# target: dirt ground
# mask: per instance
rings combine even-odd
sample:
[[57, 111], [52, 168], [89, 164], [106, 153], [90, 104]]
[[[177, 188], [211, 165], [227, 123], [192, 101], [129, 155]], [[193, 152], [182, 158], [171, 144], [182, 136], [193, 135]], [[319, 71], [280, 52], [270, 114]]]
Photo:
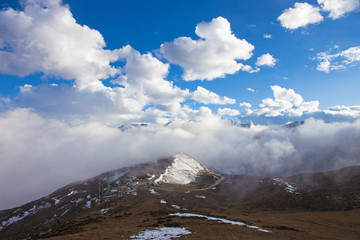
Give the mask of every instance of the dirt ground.
[[[228, 210], [223, 212], [209, 210], [205, 215], [229, 219], [236, 221], [240, 221], [250, 225], [254, 225], [271, 231], [271, 233], [261, 232], [257, 230], [242, 226], [220, 223], [200, 218], [186, 218], [174, 216], [169, 216], [166, 205], [162, 211], [155, 207], [154, 211], [142, 212], [138, 211], [122, 212], [115, 212], [104, 217], [99, 215], [98, 221], [84, 225], [82, 231], [77, 233], [53, 237], [47, 239], [59, 240], [68, 239], [127, 239], [131, 236], [145, 229], [154, 229], [165, 226], [170, 227], [184, 227], [193, 233], [192, 234], [183, 236], [179, 239], [285, 239], [352, 239], [360, 239], [360, 209], [348, 211], [322, 212], [305, 212], [301, 211], [297, 212], [286, 211], [282, 212], [270, 211], [254, 212], [244, 211], [244, 212]], [[92, 215], [93, 220], [96, 220], [96, 216]]]

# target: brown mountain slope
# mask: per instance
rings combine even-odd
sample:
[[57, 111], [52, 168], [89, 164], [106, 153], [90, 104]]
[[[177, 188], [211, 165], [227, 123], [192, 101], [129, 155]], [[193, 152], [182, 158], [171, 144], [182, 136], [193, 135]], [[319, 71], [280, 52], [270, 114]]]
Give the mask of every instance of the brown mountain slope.
[[0, 239], [136, 239], [135, 235], [144, 230], [191, 231], [179, 239], [360, 239], [360, 165], [323, 173], [311, 173], [279, 178], [264, 178], [246, 175], [221, 175], [210, 172], [201, 172], [193, 183], [180, 185], [155, 183], [157, 178], [171, 165], [171, 158], [105, 173], [88, 180], [68, 185], [43, 198], [20, 207], [0, 212], [0, 220], [1, 226]]

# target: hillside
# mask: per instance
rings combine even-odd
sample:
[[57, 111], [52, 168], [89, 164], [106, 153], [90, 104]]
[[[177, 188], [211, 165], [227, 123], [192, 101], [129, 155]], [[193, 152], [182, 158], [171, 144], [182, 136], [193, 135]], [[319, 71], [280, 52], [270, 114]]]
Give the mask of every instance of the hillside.
[[0, 239], [169, 239], [182, 236], [181, 239], [241, 239], [269, 239], [360, 239], [360, 165], [323, 173], [307, 173], [294, 176], [266, 178], [246, 175], [223, 175], [212, 172], [187, 154], [180, 153], [172, 157], [108, 172], [84, 181], [74, 183], [66, 186], [45, 197], [17, 208], [0, 211]]

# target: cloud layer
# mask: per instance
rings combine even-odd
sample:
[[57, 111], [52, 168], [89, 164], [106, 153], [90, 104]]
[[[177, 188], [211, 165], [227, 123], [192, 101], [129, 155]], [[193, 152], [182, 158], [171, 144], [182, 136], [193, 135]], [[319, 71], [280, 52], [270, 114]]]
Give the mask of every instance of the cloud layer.
[[91, 177], [102, 172], [171, 155], [181, 151], [189, 153], [202, 163], [209, 167], [218, 171], [244, 173], [262, 175], [287, 175], [302, 172], [320, 171], [334, 169], [352, 165], [359, 164], [360, 149], [353, 144], [360, 141], [360, 122], [348, 123], [325, 123], [319, 120], [310, 119], [306, 121], [304, 125], [294, 129], [290, 129], [279, 126], [253, 126], [249, 129], [237, 127], [229, 121], [223, 120], [217, 117], [208, 117], [198, 122], [190, 121], [178, 121], [165, 126], [149, 126], [140, 129], [136, 128], [123, 132], [116, 128], [106, 126], [98, 122], [94, 122], [73, 126], [57, 120], [43, 118], [27, 109], [17, 109], [0, 115], [0, 130], [2, 134], [0, 141], [0, 150], [2, 158], [2, 167], [0, 171], [0, 181], [7, 184], [0, 184], [0, 191], [7, 193], [1, 196], [0, 208], [6, 208], [15, 206], [48, 194], [55, 189], [74, 181]]

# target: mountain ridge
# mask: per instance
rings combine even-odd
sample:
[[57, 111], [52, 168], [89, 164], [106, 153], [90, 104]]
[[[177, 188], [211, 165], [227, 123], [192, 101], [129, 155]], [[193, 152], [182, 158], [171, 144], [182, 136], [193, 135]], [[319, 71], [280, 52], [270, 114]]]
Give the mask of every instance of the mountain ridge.
[[[184, 157], [191, 162], [196, 160], [184, 153], [179, 153], [171, 157], [110, 171], [85, 180], [69, 184], [44, 197], [16, 208], [0, 211], [0, 239], [34, 239], [75, 234], [88, 231], [86, 226], [101, 224], [107, 221], [111, 223], [117, 219], [127, 219], [130, 225], [135, 223], [138, 218], [151, 222], [156, 221], [161, 222], [154, 224], [162, 227], [171, 226], [155, 219], [164, 218], [175, 211], [187, 212], [189, 216], [205, 216], [210, 220], [215, 216], [224, 220], [224, 214], [233, 219], [239, 219], [232, 214], [237, 212], [262, 211], [273, 211], [277, 212], [290, 211], [355, 211], [360, 208], [360, 165], [322, 173], [307, 173], [286, 177], [261, 177], [242, 174], [228, 175], [215, 173], [198, 163], [200, 167], [191, 176], [191, 182], [179, 184], [157, 181], [177, 160], [183, 163]], [[128, 235], [124, 235], [124, 239], [135, 233], [136, 229], [144, 228], [143, 224], [137, 224]], [[173, 222], [179, 222], [173, 219], [184, 215], [176, 214], [169, 218]]]

